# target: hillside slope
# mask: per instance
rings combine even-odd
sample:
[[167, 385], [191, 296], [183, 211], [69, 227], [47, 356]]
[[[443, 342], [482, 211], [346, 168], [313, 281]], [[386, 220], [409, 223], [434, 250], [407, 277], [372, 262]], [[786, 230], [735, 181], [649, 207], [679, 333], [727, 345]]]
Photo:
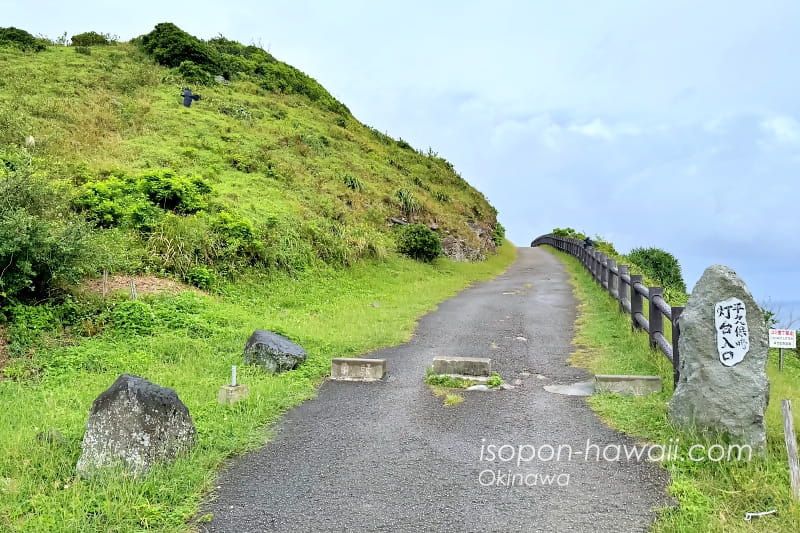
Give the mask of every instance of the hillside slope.
[[[294, 271], [317, 261], [346, 265], [365, 257], [383, 257], [395, 249], [393, 225], [406, 221], [424, 223], [440, 234], [445, 255], [456, 260], [480, 260], [495, 249], [496, 210], [457, 174], [450, 163], [430, 150], [426, 154], [363, 124], [313, 80], [255, 47], [246, 47], [222, 38], [208, 41], [237, 61], [232, 67], [218, 69], [233, 81], [215, 82], [192, 62], [168, 69], [143, 50], [142, 37], [136, 42], [87, 47], [49, 46], [38, 53], [0, 45], [0, 155], [7, 166], [25, 161], [34, 173], [61, 184], [77, 210], [98, 228], [94, 270], [168, 273], [192, 281], [192, 270], [202, 266], [224, 275], [252, 265]], [[189, 108], [182, 106], [182, 88], [190, 87], [203, 97]], [[181, 194], [192, 196], [191, 208], [180, 207]], [[172, 25], [159, 25], [188, 37]]]

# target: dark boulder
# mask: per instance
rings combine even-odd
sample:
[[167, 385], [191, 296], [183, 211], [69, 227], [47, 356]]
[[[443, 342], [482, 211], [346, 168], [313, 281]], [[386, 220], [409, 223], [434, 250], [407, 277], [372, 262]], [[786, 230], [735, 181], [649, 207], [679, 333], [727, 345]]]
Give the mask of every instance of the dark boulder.
[[178, 397], [174, 390], [157, 385], [137, 376], [123, 374], [105, 391], [95, 399], [91, 410], [82, 444], [82, 454], [76, 466], [78, 474], [87, 477], [100, 468], [119, 466], [133, 474], [146, 473], [155, 462], [171, 461], [181, 453], [188, 451], [195, 443], [196, 431], [188, 410]]
[[280, 373], [295, 368], [305, 360], [307, 355], [306, 351], [283, 336], [264, 330], [256, 330], [247, 341], [244, 353], [244, 363], [250, 365], [257, 365], [270, 373]]

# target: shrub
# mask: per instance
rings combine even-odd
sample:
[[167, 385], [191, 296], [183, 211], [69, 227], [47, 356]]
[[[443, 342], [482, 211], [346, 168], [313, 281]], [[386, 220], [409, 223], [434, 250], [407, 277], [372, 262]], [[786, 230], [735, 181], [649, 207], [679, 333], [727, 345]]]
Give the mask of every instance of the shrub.
[[152, 202], [163, 209], [185, 214], [196, 212], [207, 207], [205, 197], [211, 190], [207, 183], [199, 177], [189, 177], [177, 175], [169, 169], [162, 169], [141, 175], [139, 184], [142, 190]]
[[566, 228], [554, 228], [551, 233], [555, 236], [567, 238], [571, 238], [581, 240], [585, 239], [586, 235], [572, 228], [568, 227]]
[[0, 154], [0, 265], [4, 266], [0, 272], [0, 306], [5, 302], [12, 299], [46, 295], [50, 291], [64, 282], [76, 281], [83, 275], [89, 255], [88, 245], [89, 227], [69, 212], [69, 201], [64, 191], [59, 191], [48, 181], [35, 175], [29, 163], [17, 160], [12, 156]]
[[398, 243], [398, 251], [403, 254], [420, 261], [426, 262], [430, 262], [442, 254], [441, 242], [437, 234], [426, 226], [422, 224], [412, 224], [401, 227]]
[[441, 191], [437, 191], [434, 195], [435, 199], [440, 202], [443, 203], [448, 203], [451, 201], [451, 197], [448, 194]]
[[503, 384], [503, 380], [500, 375], [496, 372], [492, 372], [490, 376], [486, 381], [486, 385], [491, 388], [495, 388], [500, 386]]
[[17, 48], [23, 51], [41, 52], [47, 48], [48, 41], [36, 37], [24, 30], [13, 27], [0, 28], [0, 46], [8, 46]]
[[79, 47], [75, 47], [75, 52], [84, 55], [91, 55], [91, 48], [86, 46], [77, 46]]
[[182, 61], [177, 68], [178, 73], [183, 77], [186, 82], [194, 84], [209, 85], [213, 80], [213, 75], [201, 66], [190, 60]]
[[198, 266], [189, 270], [186, 275], [186, 281], [197, 288], [204, 290], [209, 290], [216, 284], [216, 277], [213, 271], [204, 266]]
[[108, 36], [92, 31], [71, 36], [71, 45], [78, 47], [86, 47], [100, 45], [109, 45], [110, 43]]
[[648, 248], [644, 248], [639, 247], [633, 249], [628, 255], [629, 261], [641, 269], [642, 273], [659, 283], [663, 288], [686, 293], [686, 287], [682, 278], [681, 269], [678, 260], [670, 253], [654, 247]]
[[493, 241], [496, 246], [501, 246], [505, 238], [505, 229], [499, 222], [495, 222], [492, 237]]
[[206, 70], [214, 71], [219, 68], [220, 58], [214, 49], [207, 44], [182, 30], [172, 23], [160, 23], [149, 33], [142, 36], [138, 40], [140, 47], [160, 64], [169, 67], [179, 67], [184, 61], [190, 61]]
[[156, 323], [155, 315], [150, 305], [139, 300], [126, 300], [115, 305], [111, 312], [111, 319], [115, 328], [128, 332], [140, 334], [146, 334], [151, 332]]

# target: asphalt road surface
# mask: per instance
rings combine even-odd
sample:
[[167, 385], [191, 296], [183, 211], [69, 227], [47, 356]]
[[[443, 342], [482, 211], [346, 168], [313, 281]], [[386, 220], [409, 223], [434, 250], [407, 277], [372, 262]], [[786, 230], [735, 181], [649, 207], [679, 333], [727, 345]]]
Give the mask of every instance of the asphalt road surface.
[[[222, 473], [202, 513], [213, 513], [213, 520], [201, 526], [203, 532], [315, 531], [471, 531], [622, 532], [647, 531], [655, 516], [655, 509], [668, 504], [666, 472], [653, 463], [613, 459], [618, 445], [636, 446], [637, 442], [602, 425], [583, 398], [547, 393], [542, 386], [587, 380], [590, 374], [568, 365], [577, 303], [560, 262], [542, 248], [520, 248], [517, 262], [492, 281], [475, 284], [421, 319], [413, 338], [407, 343], [368, 355], [388, 360], [389, 378], [379, 383], [325, 382], [317, 397], [291, 410], [276, 424], [274, 436], [265, 447], [236, 459]], [[492, 365], [515, 390], [462, 393], [465, 401], [449, 408], [423, 382], [425, 369], [437, 355], [492, 358]]]

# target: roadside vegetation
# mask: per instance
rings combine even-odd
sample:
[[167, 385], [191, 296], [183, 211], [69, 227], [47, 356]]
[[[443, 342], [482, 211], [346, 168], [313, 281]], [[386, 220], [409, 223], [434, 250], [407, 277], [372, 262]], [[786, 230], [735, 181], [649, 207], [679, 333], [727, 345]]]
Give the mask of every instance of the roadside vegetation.
[[[418, 317], [475, 280], [487, 279], [504, 270], [515, 257], [492, 206], [433, 150], [421, 151], [361, 123], [314, 79], [262, 50], [219, 37], [203, 42], [171, 24], [162, 24], [129, 44], [109, 34], [92, 31], [50, 41], [16, 28], [0, 28], [0, 400], [0, 531], [186, 531], [223, 460], [263, 443], [270, 436], [265, 428], [287, 409], [312, 396], [329, 371], [331, 357], [354, 356], [407, 340]], [[159, 466], [141, 480], [114, 473], [81, 481], [74, 472], [91, 403], [122, 373], [135, 374], [175, 390], [187, 406], [198, 429], [198, 446], [171, 466]], [[274, 377], [248, 367], [239, 367], [239, 381], [249, 386], [250, 398], [232, 405], [217, 405], [217, 389], [227, 382], [231, 365], [240, 364], [245, 341], [256, 328], [283, 334], [304, 347], [310, 356], [300, 368]], [[138, 292], [105, 290], [120, 279], [138, 279]], [[202, 97], [189, 108], [182, 106], [181, 90], [189, 86]]]
[[[800, 503], [791, 498], [788, 466], [783, 434], [780, 400], [789, 398], [795, 406], [800, 406], [800, 361], [795, 352], [789, 351], [783, 372], [778, 369], [778, 352], [772, 348], [769, 355], [770, 402], [767, 412], [767, 455], [763, 458], [754, 456], [751, 461], [666, 461], [660, 464], [671, 474], [670, 494], [675, 498], [676, 506], [662, 509], [653, 528], [654, 532], [704, 531], [727, 532], [775, 531], [796, 533], [800, 519]], [[618, 304], [596, 283], [574, 257], [551, 249], [562, 260], [571, 276], [580, 305], [575, 343], [578, 347], [570, 361], [597, 374], [660, 375], [665, 388], [662, 393], [643, 397], [608, 395], [598, 395], [588, 398], [589, 403], [606, 423], [645, 442], [667, 446], [676, 437], [683, 455], [692, 444], [713, 445], [701, 437], [677, 433], [670, 425], [667, 416], [667, 405], [673, 391], [672, 365], [660, 352], [649, 349], [647, 335], [631, 331], [630, 316], [618, 312]], [[776, 514], [744, 521], [745, 513], [766, 511], [776, 509]], [[800, 409], [794, 407], [794, 427], [800, 425]]]

